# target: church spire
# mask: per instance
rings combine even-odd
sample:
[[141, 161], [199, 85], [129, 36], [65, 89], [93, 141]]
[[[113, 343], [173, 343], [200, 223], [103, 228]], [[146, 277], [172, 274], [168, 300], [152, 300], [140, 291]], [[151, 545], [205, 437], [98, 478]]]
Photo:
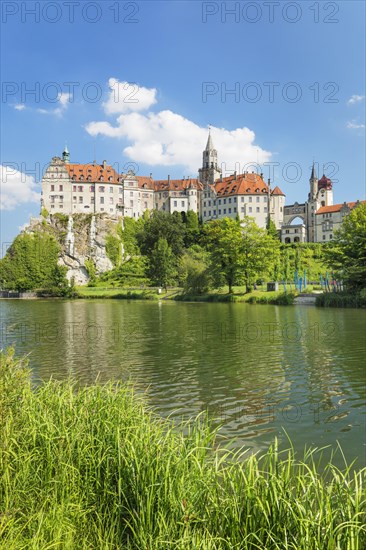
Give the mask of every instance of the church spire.
[[212, 184], [220, 177], [221, 171], [218, 165], [217, 151], [214, 147], [213, 141], [211, 135], [211, 130], [209, 127], [209, 133], [205, 150], [203, 152], [203, 157], [202, 168], [199, 169], [199, 178], [202, 183], [207, 183]]
[[209, 133], [207, 142], [205, 151], [206, 149], [207, 153], [209, 151], [214, 150], [214, 147], [211, 135], [211, 130], [209, 127]]

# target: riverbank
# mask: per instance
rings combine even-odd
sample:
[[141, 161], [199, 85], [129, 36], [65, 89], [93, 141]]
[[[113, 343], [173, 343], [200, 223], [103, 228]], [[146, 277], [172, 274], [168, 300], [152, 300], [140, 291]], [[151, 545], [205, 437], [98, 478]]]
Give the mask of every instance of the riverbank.
[[308, 450], [303, 463], [291, 452], [279, 454], [275, 445], [262, 457], [246, 457], [245, 452], [234, 455], [216, 448], [215, 435], [202, 419], [183, 426], [175, 426], [153, 414], [129, 387], [113, 385], [78, 387], [72, 382], [49, 382], [33, 392], [29, 375], [23, 363], [9, 354], [0, 356], [0, 427], [1, 443], [0, 466], [3, 474], [0, 480], [0, 528], [2, 548], [18, 550], [48, 548], [123, 548], [130, 550], [173, 548], [178, 549], [227, 550], [235, 548], [298, 549], [350, 548], [360, 550], [366, 546], [365, 508], [365, 469], [355, 472], [350, 465], [341, 472], [329, 463], [322, 476], [317, 468], [318, 452]]

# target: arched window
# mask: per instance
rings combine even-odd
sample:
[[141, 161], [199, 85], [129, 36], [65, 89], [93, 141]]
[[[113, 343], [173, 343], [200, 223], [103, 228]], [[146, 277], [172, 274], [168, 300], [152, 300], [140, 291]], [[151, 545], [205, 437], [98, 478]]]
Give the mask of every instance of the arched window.
[[291, 239], [288, 237], [285, 238], [285, 243], [288, 244], [291, 242]]

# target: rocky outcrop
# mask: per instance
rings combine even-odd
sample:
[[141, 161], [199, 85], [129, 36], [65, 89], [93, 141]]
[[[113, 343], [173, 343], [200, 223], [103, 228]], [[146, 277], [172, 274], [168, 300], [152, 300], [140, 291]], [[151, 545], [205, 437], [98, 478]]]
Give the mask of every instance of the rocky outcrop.
[[112, 261], [108, 257], [106, 249], [107, 235], [117, 235], [117, 228], [120, 222], [115, 218], [111, 218], [105, 214], [77, 214], [70, 216], [55, 213], [47, 218], [32, 218], [29, 225], [24, 231], [28, 232], [45, 231], [53, 233], [60, 246], [59, 264], [67, 267], [67, 280], [74, 279], [76, 285], [86, 285], [90, 278], [88, 268], [91, 261], [94, 265], [95, 274], [99, 275], [114, 268]]

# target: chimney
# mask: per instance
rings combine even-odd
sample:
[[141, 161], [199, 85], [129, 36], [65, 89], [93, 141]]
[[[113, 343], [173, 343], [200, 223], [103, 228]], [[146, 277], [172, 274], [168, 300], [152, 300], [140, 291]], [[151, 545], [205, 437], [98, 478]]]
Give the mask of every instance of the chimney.
[[107, 161], [105, 160], [103, 160], [103, 169], [106, 169], [107, 163]]
[[170, 175], [168, 175], [168, 183], [170, 183]]
[[222, 174], [221, 172], [220, 174], [220, 181], [221, 183], [223, 179]]
[[268, 187], [270, 187], [270, 186], [271, 181], [269, 177], [268, 179]]
[[150, 179], [152, 179], [152, 173], [150, 173]]
[[234, 180], [238, 179], [237, 178], [237, 173], [235, 170], [234, 175]]
[[263, 178], [263, 174], [261, 171], [260, 176], [262, 180]]

